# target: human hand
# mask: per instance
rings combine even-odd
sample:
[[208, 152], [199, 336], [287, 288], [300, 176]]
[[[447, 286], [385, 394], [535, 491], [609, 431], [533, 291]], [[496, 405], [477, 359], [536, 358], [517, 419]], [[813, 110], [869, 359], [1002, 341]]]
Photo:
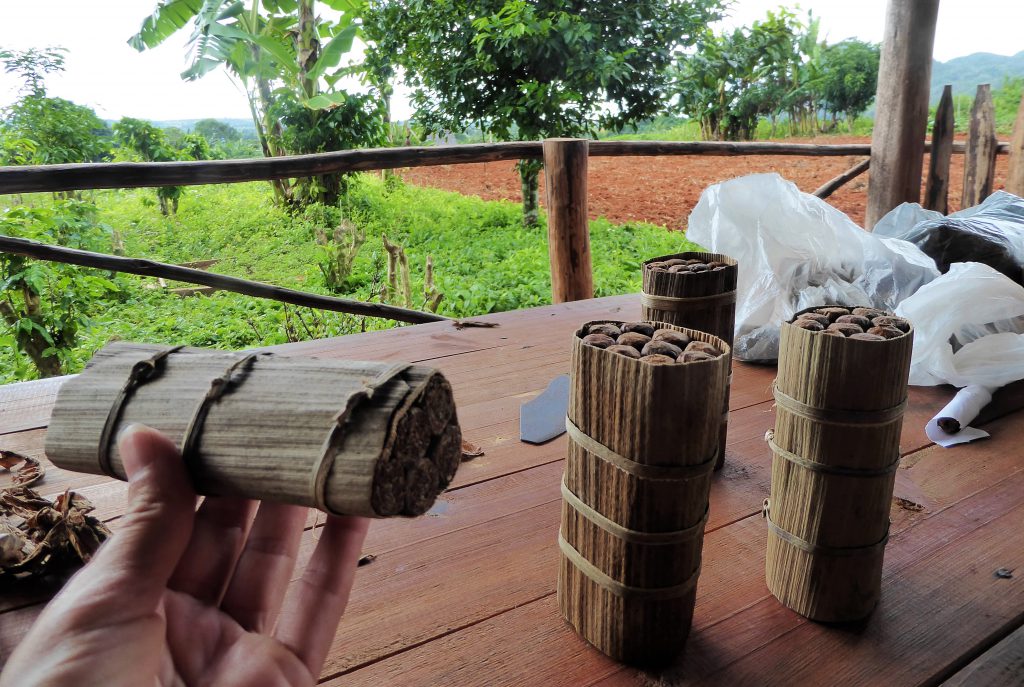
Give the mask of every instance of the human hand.
[[368, 525], [364, 518], [330, 516], [301, 579], [284, 605], [308, 509], [280, 504], [254, 502], [229, 498], [207, 498], [196, 511], [196, 497], [176, 447], [161, 433], [135, 424], [119, 436], [119, 448], [129, 480], [127, 512], [113, 535], [46, 607], [3, 669], [0, 686], [49, 685], [312, 685], [317, 678], [346, 605]]

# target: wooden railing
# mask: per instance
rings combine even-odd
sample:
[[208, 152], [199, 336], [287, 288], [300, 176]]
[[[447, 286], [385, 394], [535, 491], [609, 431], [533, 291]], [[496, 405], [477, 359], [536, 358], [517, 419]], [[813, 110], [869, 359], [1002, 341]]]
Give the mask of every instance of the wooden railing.
[[[788, 156], [870, 156], [870, 144], [819, 145], [815, 144], [759, 142], [590, 141], [582, 139], [549, 139], [545, 141], [430, 147], [412, 147], [352, 150], [309, 155], [237, 160], [182, 162], [110, 163], [0, 167], [0, 194], [231, 183], [300, 177], [331, 173], [541, 158], [545, 163], [549, 250], [553, 303], [589, 298], [593, 295], [587, 212], [586, 173], [589, 156], [663, 156], [680, 155], [723, 156], [757, 155]], [[4, 239], [1, 251], [206, 285], [265, 298], [359, 314], [381, 316], [407, 322], [423, 322], [450, 318], [394, 307], [315, 295], [140, 259], [125, 258], [49, 247], [18, 239]], [[868, 168], [866, 160], [817, 189], [816, 194], [823, 198]], [[999, 142], [995, 152], [1005, 155], [1011, 146]], [[966, 145], [953, 143], [951, 152], [963, 154]]]

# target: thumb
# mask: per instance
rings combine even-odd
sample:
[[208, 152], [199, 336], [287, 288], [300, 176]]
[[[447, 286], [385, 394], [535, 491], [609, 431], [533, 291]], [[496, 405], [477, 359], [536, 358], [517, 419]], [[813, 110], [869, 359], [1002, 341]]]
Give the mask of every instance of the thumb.
[[125, 583], [139, 605], [157, 604], [189, 541], [195, 511], [196, 495], [176, 446], [164, 435], [143, 425], [133, 424], [125, 428], [118, 437], [118, 448], [129, 482], [127, 511], [116, 527], [115, 534], [98, 552], [89, 567], [103, 572], [106, 581], [114, 584]]

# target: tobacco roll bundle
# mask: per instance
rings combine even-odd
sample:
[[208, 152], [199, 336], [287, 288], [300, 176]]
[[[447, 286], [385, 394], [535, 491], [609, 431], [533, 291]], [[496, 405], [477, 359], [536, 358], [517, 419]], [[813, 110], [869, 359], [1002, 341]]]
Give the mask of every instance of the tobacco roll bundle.
[[[738, 267], [736, 260], [722, 254], [699, 252], [686, 252], [653, 258], [642, 265], [642, 317], [646, 320], [660, 321], [709, 333], [732, 346], [734, 335], [736, 294]], [[718, 462], [714, 469], [720, 469], [724, 465], [729, 401], [729, 386], [727, 384], [721, 420]]]
[[120, 428], [137, 421], [163, 431], [180, 447], [196, 488], [201, 494], [236, 496], [314, 506], [331, 513], [380, 517], [425, 513], [454, 476], [461, 459], [461, 436], [450, 386], [438, 371], [421, 366], [175, 349], [162, 346], [115, 343], [98, 352], [82, 374], [66, 382], [60, 390], [46, 438], [46, 453], [56, 466], [125, 479], [115, 439]]
[[[717, 450], [719, 421], [728, 369], [729, 345], [712, 335], [659, 323], [591, 322], [580, 329], [572, 339], [571, 386], [567, 423], [570, 438], [563, 486], [558, 595], [562, 615], [587, 641], [616, 660], [637, 663], [657, 663], [669, 661], [682, 649], [690, 627], [699, 572], [710, 481]], [[594, 334], [620, 332], [619, 337], [645, 327], [653, 332], [670, 330], [704, 346], [701, 356], [654, 354], [638, 357], [584, 342]]]
[[[900, 455], [899, 444], [905, 405], [913, 336], [910, 322], [873, 309], [832, 306], [802, 311], [793, 321], [782, 325], [778, 374], [775, 385], [776, 425], [767, 437], [773, 455], [770, 499], [764, 505], [769, 530], [766, 561], [767, 586], [784, 605], [814, 620], [833, 622], [858, 620], [869, 615], [879, 600], [883, 555], [888, 536], [890, 503]], [[879, 334], [867, 334], [864, 327], [893, 329]]]

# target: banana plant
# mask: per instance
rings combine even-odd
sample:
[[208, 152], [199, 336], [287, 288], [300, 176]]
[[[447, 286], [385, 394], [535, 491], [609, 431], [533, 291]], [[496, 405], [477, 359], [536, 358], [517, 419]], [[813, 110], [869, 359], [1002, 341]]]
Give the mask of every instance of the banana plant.
[[[190, 60], [181, 77], [186, 80], [197, 79], [222, 66], [243, 85], [248, 96], [251, 115], [266, 156], [319, 151], [287, 148], [280, 120], [272, 114], [286, 93], [288, 102], [298, 102], [313, 112], [313, 121], [318, 118], [317, 112], [346, 105], [353, 99], [352, 95], [335, 87], [341, 78], [356, 71], [342, 62], [359, 35], [365, 0], [322, 0], [321, 4], [337, 15], [337, 19], [326, 19], [316, 14], [316, 0], [223, 0], [161, 0], [153, 13], [144, 20], [138, 33], [129, 39], [129, 45], [140, 51], [160, 45], [169, 37], [190, 26], [192, 31], [188, 45]], [[282, 181], [274, 184], [279, 199], [291, 199], [290, 191]]]

